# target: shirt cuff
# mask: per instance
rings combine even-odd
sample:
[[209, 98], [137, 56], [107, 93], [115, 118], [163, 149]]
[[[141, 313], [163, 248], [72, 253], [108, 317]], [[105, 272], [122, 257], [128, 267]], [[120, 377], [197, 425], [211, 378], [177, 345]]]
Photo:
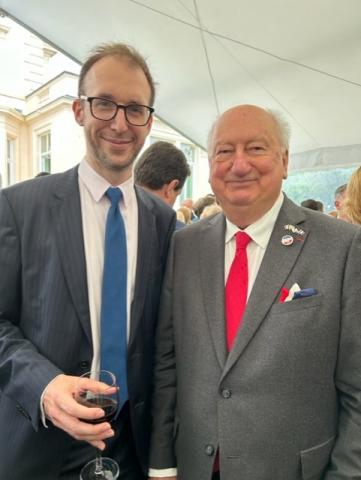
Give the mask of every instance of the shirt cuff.
[[45, 396], [46, 391], [50, 384], [54, 381], [57, 376], [51, 380], [45, 388], [40, 398], [40, 407], [41, 419], [42, 423], [45, 428], [49, 428], [48, 427], [46, 420], [47, 420], [43, 404], [44, 394]]
[[148, 472], [148, 476], [151, 477], [157, 477], [161, 478], [166, 477], [177, 476], [177, 468], [159, 469], [157, 469], [149, 468]]

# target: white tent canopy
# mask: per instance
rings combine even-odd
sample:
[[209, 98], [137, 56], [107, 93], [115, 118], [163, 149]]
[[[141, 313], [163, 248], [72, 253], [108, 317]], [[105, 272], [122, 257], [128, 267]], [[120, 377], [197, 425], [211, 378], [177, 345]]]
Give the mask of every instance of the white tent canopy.
[[110, 41], [123, 41], [136, 47], [147, 59], [157, 84], [156, 115], [201, 146], [206, 146], [207, 132], [218, 113], [236, 104], [251, 103], [283, 111], [292, 126], [291, 150], [294, 168], [314, 167], [328, 159], [334, 164], [353, 164], [361, 159], [361, 0], [355, 0], [287, 0], [225, 0], [221, 2], [214, 0], [61, 0], [0, 0], [0, 9], [44, 38], [48, 42], [80, 62], [95, 44]]

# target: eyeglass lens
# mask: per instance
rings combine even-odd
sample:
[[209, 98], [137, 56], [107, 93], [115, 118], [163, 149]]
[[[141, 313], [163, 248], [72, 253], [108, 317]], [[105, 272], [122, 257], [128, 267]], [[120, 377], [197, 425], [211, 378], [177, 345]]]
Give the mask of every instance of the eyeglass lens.
[[[116, 115], [119, 107], [116, 103], [109, 100], [98, 98], [93, 98], [91, 104], [92, 108], [92, 112], [95, 117], [102, 120], [109, 120], [113, 119]], [[135, 104], [131, 104], [120, 108], [124, 109], [127, 121], [131, 124], [140, 126], [145, 125], [148, 121], [151, 113], [147, 106], [139, 105]]]

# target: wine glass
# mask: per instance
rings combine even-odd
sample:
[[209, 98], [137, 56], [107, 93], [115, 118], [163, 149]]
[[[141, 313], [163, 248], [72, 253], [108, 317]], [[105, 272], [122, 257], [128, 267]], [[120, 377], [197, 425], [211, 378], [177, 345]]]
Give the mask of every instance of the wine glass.
[[[118, 389], [114, 373], [104, 370], [86, 372], [82, 377], [98, 380], [110, 386], [109, 389], [98, 392], [81, 389], [77, 396], [77, 401], [83, 405], [92, 408], [96, 407], [102, 409], [105, 413], [103, 417], [93, 420], [83, 419], [81, 420], [88, 423], [97, 424], [106, 421], [111, 422], [114, 418], [116, 414], [118, 406]], [[101, 456], [101, 450], [96, 449], [96, 455], [95, 459], [88, 462], [82, 469], [80, 473], [80, 480], [116, 480], [119, 475], [119, 466], [113, 459]]]

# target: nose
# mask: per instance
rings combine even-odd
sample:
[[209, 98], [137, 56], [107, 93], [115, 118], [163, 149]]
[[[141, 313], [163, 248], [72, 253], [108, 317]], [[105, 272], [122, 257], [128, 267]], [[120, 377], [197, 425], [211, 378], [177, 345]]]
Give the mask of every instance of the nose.
[[234, 157], [233, 162], [231, 168], [232, 172], [237, 174], [240, 175], [244, 175], [248, 173], [252, 168], [252, 166], [250, 163], [247, 153], [241, 148], [237, 148], [234, 154]]
[[122, 132], [127, 130], [128, 128], [128, 122], [127, 122], [124, 109], [119, 108], [115, 117], [112, 119], [111, 124], [111, 128], [116, 131], [118, 132]]

